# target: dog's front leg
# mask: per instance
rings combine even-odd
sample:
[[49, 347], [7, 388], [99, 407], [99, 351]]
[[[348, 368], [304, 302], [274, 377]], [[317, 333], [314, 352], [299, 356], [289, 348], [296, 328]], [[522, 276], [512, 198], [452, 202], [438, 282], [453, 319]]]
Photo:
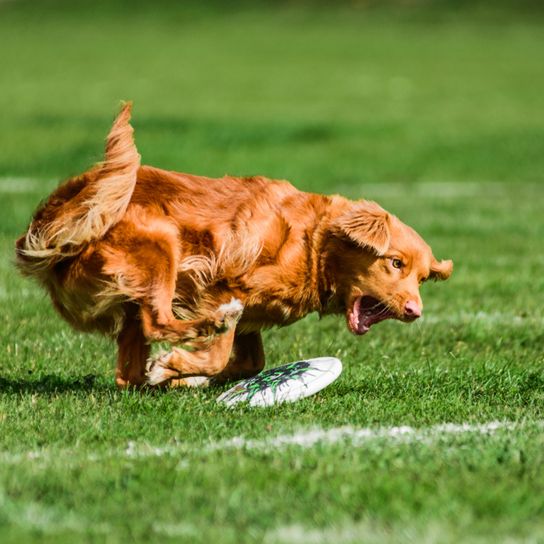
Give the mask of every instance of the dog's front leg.
[[231, 357], [223, 370], [213, 379], [214, 383], [223, 383], [229, 381], [253, 377], [261, 371], [265, 365], [265, 357], [262, 339], [260, 332], [244, 333], [236, 333]]
[[215, 332], [200, 349], [192, 350], [175, 347], [169, 352], [161, 354], [149, 361], [148, 366], [147, 380], [150, 385], [168, 385], [172, 386], [195, 385], [200, 381], [216, 376], [225, 368], [231, 356], [235, 334], [236, 326], [243, 312], [243, 306], [239, 301], [234, 300], [229, 303], [221, 305], [210, 320], [214, 324]]

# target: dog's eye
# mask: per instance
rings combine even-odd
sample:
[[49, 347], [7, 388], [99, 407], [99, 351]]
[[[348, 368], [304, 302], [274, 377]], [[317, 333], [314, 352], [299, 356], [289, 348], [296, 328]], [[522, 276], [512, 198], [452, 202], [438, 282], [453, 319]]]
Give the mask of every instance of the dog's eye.
[[403, 265], [402, 260], [397, 258], [393, 258], [391, 262], [392, 266], [397, 269], [401, 269]]

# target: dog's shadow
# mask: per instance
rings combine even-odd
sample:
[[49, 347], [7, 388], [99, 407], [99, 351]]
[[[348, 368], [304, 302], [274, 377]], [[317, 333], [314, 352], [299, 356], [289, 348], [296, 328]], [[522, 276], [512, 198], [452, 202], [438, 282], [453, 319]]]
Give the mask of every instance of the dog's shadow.
[[71, 392], [81, 392], [104, 391], [111, 390], [112, 387], [98, 380], [98, 376], [90, 374], [89, 375], [70, 377], [64, 377], [57, 375], [44, 375], [38, 378], [20, 379], [12, 379], [0, 377], [0, 394], [49, 394]]
[[[184, 388], [176, 389], [169, 389], [165, 387], [137, 388], [125, 390], [120, 390], [114, 385], [113, 381], [102, 381], [99, 376], [90, 374], [82, 376], [66, 377], [48, 374], [38, 378], [20, 379], [11, 379], [0, 376], [0, 394], [13, 395], [24, 394], [34, 394], [49, 395], [61, 393], [78, 392], [84, 393], [109, 392], [114, 393], [122, 391], [128, 391], [142, 395], [152, 395], [159, 394], [169, 391], [177, 391], [188, 390]], [[226, 387], [225, 383], [209, 386], [208, 390], [214, 391], [220, 391]]]

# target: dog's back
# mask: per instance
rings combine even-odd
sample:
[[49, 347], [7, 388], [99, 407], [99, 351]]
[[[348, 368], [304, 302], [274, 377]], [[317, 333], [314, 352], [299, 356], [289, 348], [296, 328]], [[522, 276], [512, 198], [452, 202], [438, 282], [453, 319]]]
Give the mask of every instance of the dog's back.
[[[48, 291], [57, 310], [76, 329], [87, 331], [97, 330], [115, 336], [122, 327], [126, 311], [126, 302], [138, 300], [143, 293], [142, 267], [132, 260], [148, 260], [149, 286], [153, 277], [162, 274], [160, 259], [155, 259], [157, 247], [164, 247], [165, 257], [178, 272], [179, 287], [174, 308], [179, 317], [190, 317], [198, 309], [210, 286], [223, 281], [236, 282], [258, 264], [266, 268], [254, 283], [255, 291], [262, 292], [262, 282], [270, 282], [266, 269], [288, 254], [294, 259], [293, 252], [279, 251], [288, 247], [287, 238], [302, 239], [306, 222], [315, 223], [313, 200], [325, 198], [300, 192], [287, 182], [272, 180], [260, 176], [244, 178], [227, 176], [217, 179], [178, 173], [142, 165], [133, 140], [133, 128], [129, 125], [131, 105], [127, 104], [116, 119], [107, 139], [105, 161], [79, 176], [70, 179], [57, 188], [36, 212], [27, 232], [16, 241], [17, 265], [21, 272], [38, 280]], [[294, 222], [287, 224], [283, 213], [289, 213]]]

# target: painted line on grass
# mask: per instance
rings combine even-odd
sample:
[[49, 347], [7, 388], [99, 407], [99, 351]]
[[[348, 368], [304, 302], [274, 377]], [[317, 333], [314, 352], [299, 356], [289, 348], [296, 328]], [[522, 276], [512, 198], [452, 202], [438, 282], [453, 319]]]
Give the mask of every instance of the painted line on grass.
[[37, 289], [35, 290], [26, 289], [26, 288], [8, 291], [6, 288], [0, 285], [0, 300], [10, 300], [16, 303], [21, 299], [29, 299], [33, 298], [37, 300], [43, 299], [44, 297]]
[[[404, 542], [429, 543], [458, 543], [459, 539], [454, 531], [454, 525], [446, 521], [441, 523], [437, 521], [427, 523], [419, 528], [416, 523], [412, 524], [404, 522], [389, 524], [367, 516], [360, 521], [344, 520], [340, 519], [327, 526], [319, 527], [297, 523], [286, 525], [280, 525], [266, 531], [262, 539], [262, 544], [361, 544], [380, 544]], [[508, 540], [508, 544], [527, 544], [526, 540]], [[485, 542], [479, 540], [470, 542]], [[169, 534], [173, 534], [172, 528]], [[180, 532], [180, 537], [184, 534]]]
[[63, 512], [62, 510], [33, 501], [14, 500], [9, 497], [4, 491], [0, 489], [0, 509], [3, 515], [11, 524], [19, 526], [27, 530], [29, 529], [38, 531], [50, 535], [54, 535], [60, 533], [88, 533], [104, 535], [109, 533], [111, 529], [109, 525], [105, 523], [92, 523], [88, 520], [73, 512]]
[[[291, 447], [307, 449], [320, 445], [340, 445], [359, 447], [378, 441], [389, 443], [431, 443], [442, 438], [472, 434], [490, 436], [499, 431], [509, 431], [531, 426], [544, 430], [544, 419], [531, 422], [493, 421], [479, 424], [461, 424], [447, 423], [421, 428], [401, 426], [370, 428], [346, 426], [326, 429], [310, 429], [263, 439], [251, 439], [241, 436], [202, 445], [183, 443], [160, 446], [131, 442], [125, 448], [111, 449], [106, 452], [80, 456], [72, 449], [56, 451], [41, 450], [18, 454], [0, 453], [0, 463], [14, 464], [53, 460], [61, 463], [62, 467], [67, 468], [74, 463], [81, 468], [81, 461], [98, 462], [113, 458], [121, 458], [137, 460], [151, 458], [174, 457], [191, 452], [201, 454], [232, 451], [277, 451]], [[23, 504], [11, 500], [0, 489], [0, 507], [10, 522], [21, 527], [30, 527], [48, 534], [72, 532], [77, 533], [107, 534], [110, 530], [107, 523], [96, 524], [77, 514], [67, 515], [53, 508], [34, 502]], [[361, 527], [350, 527], [328, 532], [314, 531], [308, 540], [309, 535], [303, 526], [281, 527], [266, 534], [265, 542], [275, 543], [292, 542], [311, 542], [316, 544], [333, 541], [350, 541], [361, 533]], [[170, 537], [193, 537], [198, 534], [198, 529], [189, 523], [167, 524], [158, 522], [153, 525], [153, 533]], [[177, 469], [188, 468], [188, 462], [181, 458]]]
[[164, 445], [153, 445], [148, 443], [131, 441], [124, 447], [114, 448], [100, 452], [80, 455], [72, 448], [57, 450], [45, 449], [19, 453], [4, 452], [0, 453], [0, 462], [6, 464], [18, 464], [53, 461], [61, 462], [64, 466], [74, 463], [89, 462], [93, 463], [115, 458], [138, 460], [150, 458], [175, 457], [181, 454], [191, 454], [204, 455], [232, 451], [258, 451], [262, 452], [287, 449], [291, 447], [307, 449], [321, 445], [325, 446], [342, 445], [358, 448], [377, 441], [396, 443], [430, 443], [445, 438], [470, 434], [489, 436], [499, 431], [510, 431], [532, 426], [544, 430], [544, 420], [526, 422], [494, 421], [477, 424], [463, 424], [447, 423], [421, 428], [416, 428], [409, 426], [399, 426], [370, 428], [347, 426], [335, 427], [327, 429], [317, 428], [305, 429], [289, 434], [282, 434], [267, 438], [257, 439], [240, 436], [214, 442], [202, 443], [181, 442]]
[[544, 317], [540, 316], [530, 316], [532, 315], [522, 316], [505, 312], [489, 312], [479, 311], [477, 312], [462, 312], [451, 314], [444, 312], [437, 314], [427, 316], [423, 316], [419, 322], [421, 326], [425, 324], [439, 324], [443, 323], [454, 324], [468, 324], [472, 322], [484, 323], [494, 325], [503, 325], [524, 326], [528, 324], [540, 325], [544, 324]]
[[33, 192], [42, 190], [46, 190], [53, 187], [55, 182], [49, 179], [32, 178], [8, 176], [9, 177], [0, 177], [0, 193], [11, 194], [19, 194]]
[[[411, 183], [399, 182], [351, 184], [339, 184], [338, 192], [350, 194], [357, 199], [362, 192], [368, 198], [390, 198], [403, 199], [407, 196], [415, 196], [426, 199], [464, 199], [489, 194], [489, 190], [493, 189], [495, 196], [508, 201], [508, 188], [513, 184], [493, 181], [458, 181], [452, 180], [432, 181], [428, 180]], [[8, 176], [0, 176], [0, 192], [11, 193], [22, 193], [46, 190], [51, 191], [67, 177], [48, 177]], [[539, 186], [539, 182], [523, 182], [525, 186]], [[12, 2], [17, 0], [0, 0], [0, 2]]]
[[[293, 446], [307, 449], [319, 445], [335, 445], [341, 443], [354, 447], [360, 447], [369, 442], [383, 440], [407, 443], [427, 441], [455, 435], [472, 434], [489, 435], [501, 430], [510, 430], [525, 426], [521, 423], [502, 421], [494, 421], [480, 424], [458, 424], [450, 423], [440, 424], [425, 428], [416, 428], [409, 426], [401, 426], [370, 428], [361, 428], [346, 426], [324, 429], [319, 428], [300, 431], [296, 433], [280, 435], [271, 438], [259, 439], [247, 439], [243, 437], [237, 437], [206, 446], [206, 452], [229, 450], [257, 450], [282, 449]], [[544, 429], [544, 421], [537, 421], [531, 423]]]

